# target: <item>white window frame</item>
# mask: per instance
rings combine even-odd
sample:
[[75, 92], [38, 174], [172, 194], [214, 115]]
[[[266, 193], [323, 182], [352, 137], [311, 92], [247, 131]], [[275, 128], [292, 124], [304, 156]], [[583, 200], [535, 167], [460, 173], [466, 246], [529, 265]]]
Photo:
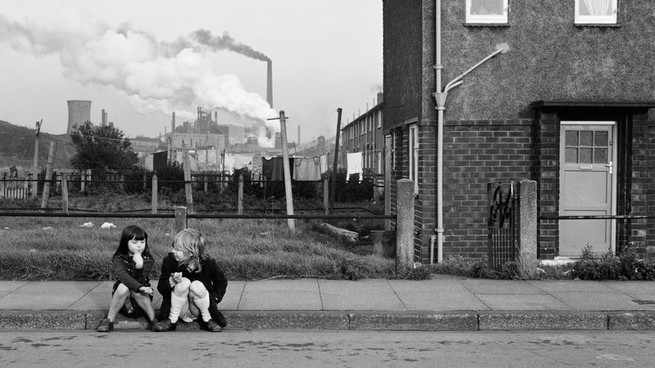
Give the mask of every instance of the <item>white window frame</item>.
[[418, 195], [418, 165], [419, 167], [418, 150], [419, 145], [418, 138], [418, 128], [417, 124], [410, 124], [408, 130], [408, 145], [409, 173], [408, 178], [414, 181], [414, 193]]
[[618, 4], [618, 0], [610, 0], [613, 11], [610, 15], [580, 15], [580, 2], [585, 0], [575, 0], [575, 24], [617, 24]]
[[477, 14], [471, 14], [471, 10], [472, 0], [466, 0], [466, 24], [509, 24], [509, 0], [503, 0], [504, 11], [502, 15], [494, 14], [481, 15]]

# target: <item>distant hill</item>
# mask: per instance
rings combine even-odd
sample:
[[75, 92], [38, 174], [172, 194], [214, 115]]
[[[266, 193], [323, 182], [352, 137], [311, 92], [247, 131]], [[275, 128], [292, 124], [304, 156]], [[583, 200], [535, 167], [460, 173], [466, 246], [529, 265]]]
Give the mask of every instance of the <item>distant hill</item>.
[[[5, 121], [0, 120], [0, 173], [7, 172], [10, 166], [15, 165], [19, 171], [32, 169], [33, 162], [35, 135], [35, 129], [24, 127], [14, 125]], [[55, 142], [55, 155], [54, 168], [72, 168], [70, 161], [75, 151], [69, 136], [65, 135], [54, 135], [42, 132], [39, 134], [39, 152], [38, 165], [40, 169], [46, 167], [50, 142]]]

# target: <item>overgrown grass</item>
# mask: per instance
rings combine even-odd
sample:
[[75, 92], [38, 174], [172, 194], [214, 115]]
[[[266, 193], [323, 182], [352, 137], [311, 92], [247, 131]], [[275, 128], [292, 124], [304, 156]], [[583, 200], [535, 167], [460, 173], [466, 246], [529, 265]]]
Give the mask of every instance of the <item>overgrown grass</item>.
[[[230, 280], [252, 280], [274, 278], [301, 278], [305, 277], [337, 279], [390, 278], [421, 280], [430, 278], [433, 273], [455, 275], [473, 278], [510, 279], [566, 279], [603, 280], [607, 279], [630, 280], [655, 280], [655, 261], [638, 259], [632, 249], [628, 248], [619, 256], [611, 254], [594, 254], [587, 247], [576, 262], [562, 265], [544, 265], [532, 258], [522, 258], [515, 262], [508, 262], [500, 272], [490, 269], [486, 261], [458, 256], [446, 257], [442, 263], [396, 271], [395, 260], [369, 255], [355, 254], [352, 249], [364, 245], [368, 242], [361, 239], [354, 243], [324, 232], [318, 221], [296, 220], [296, 233], [289, 234], [286, 220], [259, 220], [227, 219], [223, 220], [189, 219], [189, 226], [199, 229], [210, 242], [209, 252], [217, 260]], [[143, 227], [149, 233], [149, 245], [157, 263], [152, 275], [153, 280], [159, 276], [159, 263], [169, 250], [174, 231], [174, 219], [157, 219], [10, 217], [0, 217], [0, 280], [112, 280], [111, 257], [117, 246], [121, 231], [126, 226], [133, 224]], [[141, 210], [149, 207], [149, 197], [142, 195], [117, 195], [108, 194], [97, 196], [78, 196], [71, 201], [71, 208], [109, 212]], [[383, 229], [383, 220], [336, 220], [333, 225], [355, 231], [364, 237], [373, 229]], [[38, 208], [38, 201], [12, 201], [0, 200], [0, 208]], [[99, 226], [105, 222], [112, 222], [117, 228], [103, 229]], [[95, 223], [93, 228], [80, 227], [87, 222]], [[164, 198], [167, 208], [176, 204]]]
[[[385, 278], [405, 277], [406, 273], [396, 274], [394, 260], [353, 254], [344, 248], [339, 239], [316, 233], [311, 223], [296, 222], [296, 234], [290, 235], [286, 221], [229, 219], [225, 220], [209, 220], [189, 219], [189, 226], [199, 229], [211, 243], [209, 252], [221, 265], [229, 278], [233, 280], [249, 280], [282, 277], [294, 278], [309, 277], [336, 279]], [[121, 231], [126, 225], [135, 224], [145, 228], [149, 235], [149, 246], [155, 258], [159, 263], [169, 250], [174, 232], [174, 221], [169, 219], [109, 219], [117, 228], [103, 229], [99, 226], [106, 221], [95, 218], [3, 218], [0, 247], [3, 255], [0, 259], [0, 278], [7, 280], [111, 280], [111, 257], [117, 246]], [[79, 227], [86, 222], [93, 222], [95, 226], [91, 228]], [[153, 272], [153, 277], [159, 277], [158, 265]]]

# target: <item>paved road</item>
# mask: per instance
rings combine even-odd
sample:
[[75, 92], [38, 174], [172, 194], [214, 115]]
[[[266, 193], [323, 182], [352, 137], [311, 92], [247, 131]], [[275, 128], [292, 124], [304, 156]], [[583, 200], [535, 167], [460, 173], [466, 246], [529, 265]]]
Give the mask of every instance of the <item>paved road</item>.
[[213, 334], [202, 331], [180, 331], [169, 333], [156, 333], [145, 331], [116, 331], [107, 335], [88, 331], [6, 331], [0, 331], [0, 366], [7, 367], [125, 367], [204, 366], [208, 364], [225, 367], [470, 367], [655, 367], [655, 338], [651, 332], [608, 331], [592, 332], [552, 331], [506, 332], [386, 332], [364, 331], [227, 331]]

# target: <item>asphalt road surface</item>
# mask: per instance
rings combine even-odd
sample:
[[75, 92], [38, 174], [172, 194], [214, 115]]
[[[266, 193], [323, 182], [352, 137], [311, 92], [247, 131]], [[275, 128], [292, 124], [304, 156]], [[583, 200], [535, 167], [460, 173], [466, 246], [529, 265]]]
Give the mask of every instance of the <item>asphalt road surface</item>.
[[573, 331], [483, 332], [386, 332], [364, 331], [226, 331], [219, 333], [210, 333], [203, 331], [183, 331], [160, 333], [145, 331], [115, 331], [106, 335], [90, 331], [0, 331], [0, 367], [203, 367], [209, 365], [220, 367], [494, 367], [655, 367], [655, 336], [654, 332]]

